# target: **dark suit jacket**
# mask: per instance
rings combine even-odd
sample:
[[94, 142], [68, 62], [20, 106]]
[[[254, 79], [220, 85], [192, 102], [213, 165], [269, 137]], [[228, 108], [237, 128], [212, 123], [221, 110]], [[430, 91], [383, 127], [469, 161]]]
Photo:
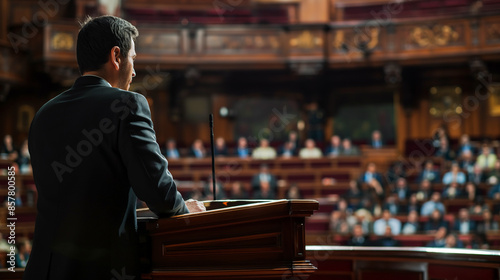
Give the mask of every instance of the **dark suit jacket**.
[[38, 193], [38, 207], [32, 252], [23, 279], [27, 280], [92, 279], [112, 279], [117, 277], [134, 276], [138, 275], [138, 240], [136, 230], [136, 215], [135, 208], [137, 197], [147, 203], [151, 210], [161, 216], [170, 216], [189, 212], [167, 168], [167, 161], [161, 154], [155, 135], [147, 101], [142, 95], [111, 87], [106, 81], [95, 76], [86, 76], [78, 78], [73, 87], [46, 103], [37, 113], [32, 123], [29, 136], [29, 149], [32, 157], [33, 173]]
[[[260, 172], [252, 177], [251, 185], [253, 190], [256, 191], [260, 190]], [[272, 191], [277, 192], [277, 180], [275, 176], [271, 174], [269, 174], [270, 176], [270, 181], [269, 183]]]

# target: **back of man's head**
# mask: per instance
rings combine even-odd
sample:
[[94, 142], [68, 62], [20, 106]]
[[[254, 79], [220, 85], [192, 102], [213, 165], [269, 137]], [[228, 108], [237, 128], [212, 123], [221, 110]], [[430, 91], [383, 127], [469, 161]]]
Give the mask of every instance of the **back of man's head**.
[[132, 42], [139, 34], [137, 29], [129, 22], [120, 18], [112, 16], [101, 16], [94, 18], [88, 18], [83, 23], [78, 35], [77, 45], [76, 49], [77, 53], [77, 60], [80, 72], [82, 75], [86, 72], [99, 70], [108, 60], [111, 49], [115, 46], [119, 46], [122, 57], [126, 57], [131, 48]]

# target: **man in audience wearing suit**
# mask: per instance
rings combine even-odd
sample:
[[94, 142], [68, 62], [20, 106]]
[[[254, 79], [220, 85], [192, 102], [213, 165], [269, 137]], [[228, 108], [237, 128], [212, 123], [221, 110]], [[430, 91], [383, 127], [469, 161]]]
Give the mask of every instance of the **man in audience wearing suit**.
[[32, 252], [23, 279], [28, 280], [90, 279], [109, 280], [119, 275], [128, 279], [139, 279], [138, 241], [135, 210], [137, 198], [145, 201], [151, 210], [162, 217], [203, 210], [203, 206], [196, 201], [184, 202], [167, 167], [167, 162], [157, 143], [148, 105], [145, 96], [127, 91], [135, 74], [134, 67], [135, 49], [134, 40], [138, 35], [137, 29], [127, 21], [111, 16], [105, 16], [87, 20], [78, 34], [77, 49], [77, 60], [82, 76], [75, 81], [73, 87], [46, 103], [34, 117], [29, 134], [29, 148], [32, 159], [33, 173], [38, 192], [38, 207]]
[[257, 174], [252, 177], [252, 185], [253, 191], [259, 191], [261, 188], [262, 182], [267, 183], [268, 183], [271, 190], [272, 191], [276, 193], [277, 191], [277, 182], [276, 177], [269, 172], [269, 167], [265, 164], [260, 165], [260, 170], [258, 174]]

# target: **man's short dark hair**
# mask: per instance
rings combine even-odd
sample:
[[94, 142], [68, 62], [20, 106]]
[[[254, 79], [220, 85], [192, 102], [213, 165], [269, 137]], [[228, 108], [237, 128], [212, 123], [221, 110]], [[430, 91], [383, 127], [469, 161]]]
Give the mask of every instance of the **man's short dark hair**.
[[129, 22], [120, 18], [112, 16], [102, 16], [94, 18], [88, 18], [83, 23], [78, 35], [77, 46], [77, 60], [81, 75], [86, 72], [99, 70], [108, 60], [108, 56], [111, 49], [116, 45], [120, 48], [122, 57], [127, 57], [131, 47], [131, 39], [134, 40], [139, 34], [137, 29]]

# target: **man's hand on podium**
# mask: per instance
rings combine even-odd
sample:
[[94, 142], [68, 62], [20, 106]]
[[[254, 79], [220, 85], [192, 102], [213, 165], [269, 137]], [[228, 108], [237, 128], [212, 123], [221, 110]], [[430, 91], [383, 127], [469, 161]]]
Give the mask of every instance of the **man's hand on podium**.
[[196, 200], [190, 199], [186, 201], [185, 202], [185, 203], [190, 213], [204, 212], [206, 209], [203, 203], [203, 202], [198, 201]]

